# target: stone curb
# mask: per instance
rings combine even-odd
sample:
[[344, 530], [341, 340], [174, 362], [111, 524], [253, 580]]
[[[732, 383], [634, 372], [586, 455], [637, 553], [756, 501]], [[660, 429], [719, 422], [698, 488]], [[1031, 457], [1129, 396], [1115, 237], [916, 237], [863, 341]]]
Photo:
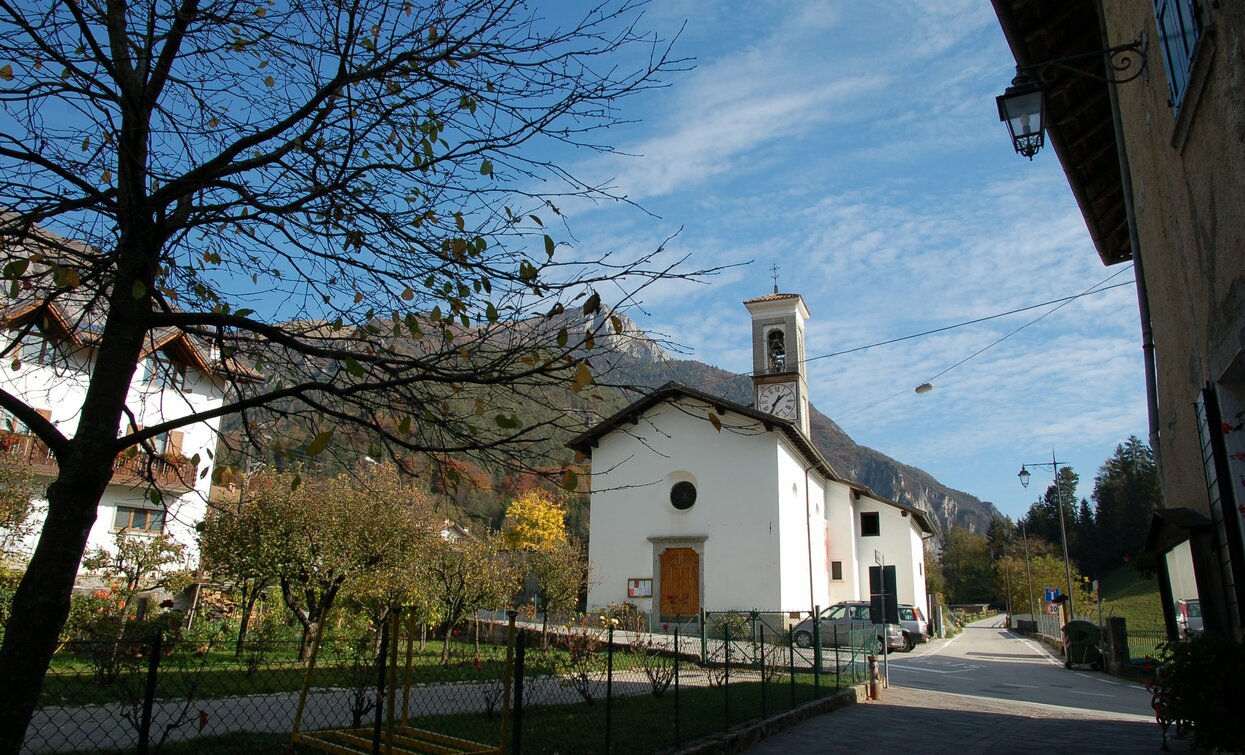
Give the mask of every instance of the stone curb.
[[814, 717], [825, 714], [856, 703], [867, 698], [867, 684], [862, 683], [842, 690], [828, 697], [807, 703], [790, 711], [732, 729], [727, 732], [711, 736], [679, 750], [669, 751], [680, 755], [724, 755], [742, 752], [766, 738]]

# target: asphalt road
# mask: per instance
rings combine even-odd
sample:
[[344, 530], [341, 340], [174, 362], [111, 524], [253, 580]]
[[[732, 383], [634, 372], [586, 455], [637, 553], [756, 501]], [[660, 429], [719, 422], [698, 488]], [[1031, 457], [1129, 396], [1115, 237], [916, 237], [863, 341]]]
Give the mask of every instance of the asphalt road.
[[[1162, 751], [1163, 736], [1150, 711], [1150, 694], [1138, 685], [1090, 670], [1066, 670], [1061, 660], [1041, 645], [1001, 628], [1001, 616], [970, 625], [962, 634], [950, 640], [935, 640], [910, 652], [889, 657], [889, 687], [883, 690], [878, 701], [864, 701], [804, 722], [768, 738], [747, 751], [756, 755], [798, 753], [890, 753], [902, 751], [929, 753], [1157, 753]], [[1189, 752], [1189, 744], [1173, 737], [1168, 740], [1172, 752]]]
[[1002, 618], [973, 623], [960, 635], [948, 641], [937, 641], [920, 646], [911, 653], [890, 656], [890, 681], [892, 685], [916, 689], [1071, 708], [1090, 714], [1105, 713], [1137, 716], [1152, 723], [1151, 694], [1141, 686], [1086, 667], [1066, 670], [1061, 659], [1037, 642], [1002, 628]]

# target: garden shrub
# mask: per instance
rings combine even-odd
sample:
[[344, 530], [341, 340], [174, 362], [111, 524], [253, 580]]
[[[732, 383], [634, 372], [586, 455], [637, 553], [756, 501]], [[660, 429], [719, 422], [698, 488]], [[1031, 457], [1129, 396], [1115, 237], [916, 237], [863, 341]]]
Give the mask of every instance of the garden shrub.
[[1152, 679], [1147, 685], [1153, 694], [1155, 711], [1161, 725], [1176, 723], [1183, 731], [1191, 731], [1196, 747], [1207, 752], [1245, 752], [1245, 727], [1240, 726], [1238, 697], [1241, 681], [1245, 676], [1245, 646], [1230, 639], [1208, 634], [1186, 642], [1166, 643], [1160, 645]]

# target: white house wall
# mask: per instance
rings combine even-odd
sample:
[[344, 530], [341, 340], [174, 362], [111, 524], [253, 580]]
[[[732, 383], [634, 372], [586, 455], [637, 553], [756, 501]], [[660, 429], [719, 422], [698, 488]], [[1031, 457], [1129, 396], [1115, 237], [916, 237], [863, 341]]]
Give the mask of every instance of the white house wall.
[[[774, 604], [780, 600], [780, 557], [783, 520], [776, 515], [773, 501], [778, 484], [777, 443], [773, 434], [764, 432], [760, 424], [729, 413], [722, 417], [723, 429], [718, 433], [707, 419], [709, 407], [683, 401], [681, 409], [667, 402], [651, 408], [639, 422], [603, 436], [593, 454], [593, 487], [589, 546], [594, 578], [587, 603], [594, 607], [627, 601], [626, 579], [633, 578], [653, 579], [653, 598], [660, 595], [657, 554], [663, 546], [649, 538], [683, 538], [689, 543], [700, 537], [701, 607], [710, 610], [747, 609], [788, 609]], [[669, 501], [670, 485], [679, 480], [691, 481], [697, 488], [696, 504], [686, 512], [675, 509]], [[648, 612], [657, 607], [654, 599], [629, 600]]]
[[858, 535], [858, 551], [860, 568], [857, 585], [863, 599], [869, 596], [869, 568], [875, 564], [875, 550], [884, 556], [885, 564], [896, 566], [896, 586], [900, 603], [924, 606], [925, 594], [923, 574], [918, 575], [918, 564], [923, 564], [923, 557], [919, 541], [919, 532], [911, 516], [899, 508], [873, 499], [866, 495], [861, 495], [855, 505], [856, 516], [855, 526], [858, 534], [860, 530], [860, 513], [875, 512], [879, 514], [880, 534], [876, 536]]
[[807, 468], [795, 452], [783, 441], [779, 444], [778, 465], [778, 509], [780, 536], [781, 592], [778, 603], [774, 607], [782, 610], [809, 609], [816, 605], [826, 605], [829, 592], [829, 576], [825, 495], [825, 482], [814, 469], [805, 474]]
[[[51, 411], [51, 422], [68, 437], [74, 436], [89, 382], [87, 354], [80, 351], [68, 360], [82, 369], [25, 364], [15, 371], [9, 361], [0, 367], [0, 384], [33, 408]], [[186, 547], [187, 565], [192, 567], [198, 560], [195, 527], [206, 515], [219, 418], [178, 428], [182, 435], [181, 453], [188, 458], [198, 455], [200, 476], [194, 481], [194, 489], [178, 496], [165, 494], [164, 502], [167, 507], [165, 532]], [[141, 426], [150, 427], [169, 420], [218, 407], [222, 401], [221, 387], [213, 378], [193, 369], [187, 371], [185, 391], [153, 390], [142, 382], [141, 365], [133, 379], [127, 402]], [[145, 489], [112, 482], [102, 497], [87, 543], [88, 550], [98, 547], [110, 548], [115, 540], [113, 527], [117, 506], [151, 508]], [[22, 545], [28, 553], [37, 540], [37, 527], [35, 535]], [[39, 500], [35, 505], [42, 511], [47, 501]]]
[[861, 599], [859, 588], [859, 557], [856, 538], [858, 524], [850, 486], [840, 482], [829, 482], [827, 491], [828, 525], [830, 537], [830, 561], [842, 561], [843, 571], [842, 580], [831, 580], [826, 603], [832, 604], [844, 601]]

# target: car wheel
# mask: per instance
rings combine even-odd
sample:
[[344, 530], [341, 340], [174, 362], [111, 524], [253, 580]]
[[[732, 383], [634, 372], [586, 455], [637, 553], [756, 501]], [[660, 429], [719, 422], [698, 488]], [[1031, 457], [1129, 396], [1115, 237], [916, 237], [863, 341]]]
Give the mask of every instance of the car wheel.
[[875, 655], [885, 655], [886, 650], [883, 638], [878, 637], [875, 646]]
[[805, 631], [797, 631], [793, 638], [796, 645], [802, 648], [809, 648], [813, 645], [811, 632]]
[[914, 649], [915, 645], [909, 633], [905, 632], [904, 635], [904, 645], [903, 652], [910, 652]]

